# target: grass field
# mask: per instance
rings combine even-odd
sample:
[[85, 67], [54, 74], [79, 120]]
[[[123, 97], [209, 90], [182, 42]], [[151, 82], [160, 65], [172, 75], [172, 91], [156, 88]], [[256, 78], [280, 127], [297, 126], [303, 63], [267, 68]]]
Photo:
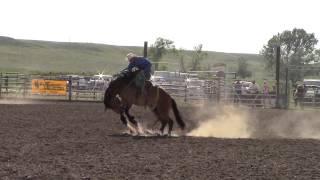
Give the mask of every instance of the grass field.
[[[25, 73], [46, 73], [50, 72], [55, 73], [85, 73], [89, 74], [101, 72], [108, 73], [115, 73], [127, 66], [124, 56], [129, 52], [133, 52], [142, 55], [143, 47], [118, 46], [102, 44], [80, 43], [58, 42], [27, 40], [21, 40], [5, 37], [0, 37], [0, 71], [4, 72], [13, 71], [17, 71]], [[255, 54], [238, 54], [207, 51], [208, 56], [202, 61], [202, 66], [205, 67], [221, 62], [227, 64], [228, 71], [237, 71], [237, 62], [240, 57], [246, 59], [249, 65], [249, 70], [253, 72], [253, 77], [258, 78], [263, 77], [267, 74], [264, 69], [264, 65], [262, 56]], [[178, 63], [178, 57], [172, 54], [168, 54], [161, 60], [165, 62]], [[185, 63], [186, 65], [190, 64], [192, 56], [192, 51], [186, 51], [184, 55]], [[170, 64], [172, 65], [167, 65], [169, 70], [179, 70], [179, 65]]]

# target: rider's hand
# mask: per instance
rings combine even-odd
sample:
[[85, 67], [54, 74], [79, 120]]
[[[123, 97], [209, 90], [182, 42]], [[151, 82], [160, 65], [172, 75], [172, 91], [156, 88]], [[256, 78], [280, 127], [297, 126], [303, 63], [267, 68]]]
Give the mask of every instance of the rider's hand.
[[139, 68], [138, 67], [134, 67], [130, 70], [133, 72], [135, 72], [139, 70]]

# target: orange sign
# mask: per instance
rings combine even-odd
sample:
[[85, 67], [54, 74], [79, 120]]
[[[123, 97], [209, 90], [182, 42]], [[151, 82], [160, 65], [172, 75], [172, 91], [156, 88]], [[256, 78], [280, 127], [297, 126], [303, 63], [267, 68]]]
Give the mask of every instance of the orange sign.
[[33, 79], [32, 82], [32, 94], [51, 95], [66, 95], [67, 93], [67, 81], [59, 80], [51, 80], [37, 79]]

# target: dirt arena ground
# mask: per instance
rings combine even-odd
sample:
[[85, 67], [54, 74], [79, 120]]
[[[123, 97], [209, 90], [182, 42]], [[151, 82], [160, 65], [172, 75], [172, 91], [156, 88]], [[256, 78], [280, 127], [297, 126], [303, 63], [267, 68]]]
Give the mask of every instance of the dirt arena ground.
[[[188, 127], [184, 132], [180, 132], [175, 125], [175, 133], [181, 135], [177, 137], [157, 137], [125, 136], [121, 134], [125, 129], [120, 122], [118, 115], [110, 111], [104, 112], [103, 103], [45, 103], [19, 103], [15, 104], [0, 104], [0, 179], [21, 179], [43, 180], [50, 179], [54, 180], [65, 179], [194, 179], [320, 179], [320, 118], [320, 112], [310, 110], [298, 111], [288, 111], [267, 109], [246, 110], [245, 127], [250, 133], [246, 138], [225, 138], [237, 123], [233, 122], [226, 126], [221, 126], [227, 134], [216, 137], [206, 137], [212, 135], [193, 136], [191, 132], [195, 130], [201, 131], [200, 127], [202, 121], [210, 119], [217, 122], [218, 114], [228, 110], [205, 110], [199, 107], [188, 107], [180, 105], [180, 111]], [[137, 108], [132, 111], [139, 118], [141, 123], [150, 128], [154, 122], [153, 115], [146, 110]], [[237, 113], [222, 116], [225, 121]], [[238, 117], [237, 122], [242, 120]]]

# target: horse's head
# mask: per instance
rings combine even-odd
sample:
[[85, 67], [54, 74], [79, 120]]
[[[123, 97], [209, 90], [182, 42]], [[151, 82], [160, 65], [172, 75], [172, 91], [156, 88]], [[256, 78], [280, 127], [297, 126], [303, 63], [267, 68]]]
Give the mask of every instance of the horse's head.
[[120, 111], [121, 105], [121, 100], [119, 96], [117, 95], [113, 95], [112, 91], [113, 90], [109, 88], [111, 87], [108, 87], [105, 93], [104, 100], [105, 110], [110, 109], [116, 112], [117, 113], [121, 112]]
[[114, 75], [113, 78], [105, 92], [104, 99], [105, 108], [107, 109], [118, 110], [121, 105], [121, 98], [118, 96], [124, 88], [128, 87], [128, 86], [139, 72], [140, 71], [136, 71], [132, 72], [127, 70], [123, 70], [118, 74]]

